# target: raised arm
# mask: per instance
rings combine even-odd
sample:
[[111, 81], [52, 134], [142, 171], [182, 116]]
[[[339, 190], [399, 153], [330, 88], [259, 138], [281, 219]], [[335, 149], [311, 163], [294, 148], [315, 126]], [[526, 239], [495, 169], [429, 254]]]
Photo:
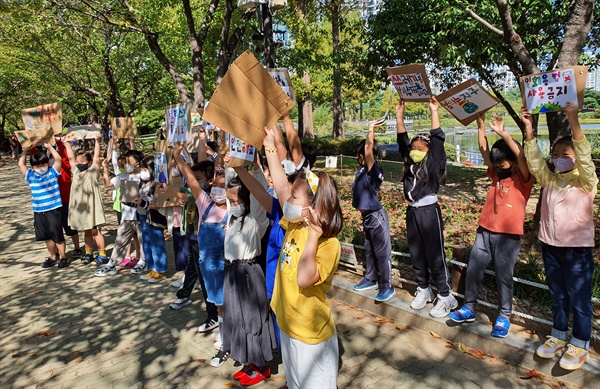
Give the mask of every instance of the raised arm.
[[569, 125], [571, 127], [572, 137], [573, 140], [577, 141], [584, 140], [585, 136], [582, 129], [578, 119], [578, 107], [576, 104], [569, 102], [564, 109], [566, 114]]
[[374, 129], [377, 125], [377, 121], [372, 121], [369, 126], [368, 134], [367, 135], [365, 145], [365, 163], [368, 171], [370, 171], [373, 166], [375, 162], [375, 157], [373, 152], [375, 139], [374, 138]]
[[248, 173], [245, 167], [241, 166], [233, 168], [238, 176], [249, 190], [258, 202], [265, 210], [268, 213], [272, 213], [273, 198], [271, 197], [263, 186], [258, 180]]
[[23, 175], [27, 175], [28, 169], [26, 165], [26, 159], [29, 154], [31, 147], [26, 147], [28, 148], [23, 148], [23, 150], [19, 158], [18, 163], [19, 168]]
[[63, 143], [65, 148], [65, 150], [69, 163], [69, 164], [72, 168], [76, 166], [76, 162], [74, 152], [73, 153], [71, 142], [65, 142], [67, 143]]
[[277, 130], [264, 128], [266, 135], [263, 144], [265, 151], [271, 177], [273, 181], [274, 189], [281, 204], [284, 204], [291, 196], [291, 192], [288, 183], [286, 175], [278, 155], [278, 149], [275, 145], [275, 132], [280, 130], [277, 125]]
[[131, 136], [130, 138], [129, 136], [130, 148], [132, 150], [136, 150], [135, 139], [137, 139], [133, 136]]
[[[100, 154], [101, 150], [100, 145], [100, 141], [102, 137], [101, 132], [96, 135], [94, 147], [94, 153], [92, 163], [92, 168], [98, 170], [99, 170], [100, 166]], [[71, 162], [71, 166], [75, 166], [72, 164]]]
[[313, 221], [320, 220], [313, 208], [309, 206], [309, 222], [307, 227], [308, 231], [308, 238], [298, 263], [297, 276], [297, 284], [302, 288], [310, 287], [320, 280], [320, 276], [316, 261], [317, 250], [319, 237], [321, 236], [322, 232], [321, 228]]
[[292, 159], [295, 165], [298, 166], [302, 163], [303, 155], [301, 142], [299, 137], [294, 127], [288, 111], [286, 111], [282, 117], [284, 127]]
[[514, 153], [517, 158], [519, 169], [524, 182], [529, 182], [530, 177], [530, 173], [524, 153], [523, 149], [517, 144], [507, 131], [504, 130], [504, 122], [502, 118], [495, 114], [490, 125], [493, 131], [495, 131], [506, 143], [510, 150]]
[[486, 133], [485, 120], [485, 113], [478, 113], [477, 117], [478, 137], [478, 141], [479, 149], [483, 159], [485, 165], [491, 168], [492, 164], [490, 158], [490, 152], [489, 145]]
[[578, 116], [578, 106], [572, 103], [568, 103], [564, 110], [565, 110], [569, 124], [571, 128], [575, 154], [576, 156], [576, 168], [578, 171], [582, 189], [590, 193], [595, 193], [597, 189], [598, 181], [596, 173], [596, 168], [591, 158], [591, 145], [585, 140], [585, 136], [579, 123]]
[[53, 157], [55, 161], [53, 166], [57, 173], [61, 174], [60, 173], [62, 169], [62, 158], [58, 152], [49, 144], [45, 142], [44, 147], [49, 150]]
[[200, 195], [202, 190], [191, 169], [183, 160], [181, 156], [181, 152], [185, 146], [179, 142], [175, 145], [173, 155], [179, 169], [181, 173], [185, 178], [191, 191], [194, 198], [198, 199]]
[[410, 150], [410, 142], [408, 138], [407, 130], [404, 123], [404, 114], [406, 102], [402, 100], [400, 100], [396, 107], [396, 114], [397, 136], [397, 141], [399, 148], [400, 153], [404, 159], [408, 158]]
[[[114, 186], [110, 179], [108, 166], [109, 166], [108, 158], [107, 158], [102, 161], [103, 169], [103, 177], [102, 175], [103, 180], [103, 184], [105, 188], [110, 188], [114, 187]], [[118, 174], [118, 170], [114, 172], [116, 173], [114, 174]]]
[[526, 140], [524, 143], [524, 152], [526, 160], [530, 173], [534, 175], [541, 187], [545, 187], [551, 181], [553, 174], [548, 167], [535, 138], [533, 132], [532, 118], [531, 113], [527, 111], [526, 107], [523, 106], [521, 112], [521, 119], [525, 126], [525, 134]]
[[433, 95], [430, 100], [429, 105], [431, 116], [431, 129], [437, 129], [441, 127], [439, 119], [438, 108], [439, 110], [439, 103]]
[[207, 134], [205, 130], [202, 126], [199, 126], [198, 133], [199, 140], [198, 144], [197, 155], [197, 162], [201, 162], [206, 160], [207, 158], [207, 152], [206, 154], [207, 146], [206, 142], [207, 140]]
[[535, 139], [533, 131], [532, 117], [532, 113], [528, 112], [526, 107], [522, 105], [521, 110], [521, 119], [523, 123], [525, 126], [525, 139], [526, 141], [530, 141]]
[[[277, 152], [278, 158], [280, 163], [286, 159], [287, 157], [287, 151], [285, 143], [282, 132], [278, 124], [277, 126], [277, 130], [273, 129], [274, 131], [274, 147], [277, 148]], [[285, 126], [285, 121], [284, 123], [284, 128]]]

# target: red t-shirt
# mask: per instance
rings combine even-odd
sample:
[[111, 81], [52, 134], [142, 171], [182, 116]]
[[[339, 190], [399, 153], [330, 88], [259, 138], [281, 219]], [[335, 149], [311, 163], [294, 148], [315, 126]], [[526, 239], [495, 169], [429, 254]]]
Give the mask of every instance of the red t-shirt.
[[488, 168], [487, 174], [492, 180], [492, 181], [479, 221], [480, 226], [492, 232], [519, 235], [523, 235], [524, 231], [524, 221], [526, 205], [532, 190], [534, 178], [531, 174], [529, 182], [524, 182], [520, 172], [518, 172], [503, 180], [499, 180], [494, 168]]
[[61, 198], [63, 204], [69, 203], [70, 197], [70, 192], [72, 180], [72, 175], [71, 168], [64, 144], [60, 141], [57, 141], [57, 150], [61, 157], [62, 163], [62, 167], [61, 172], [58, 178], [58, 182]]

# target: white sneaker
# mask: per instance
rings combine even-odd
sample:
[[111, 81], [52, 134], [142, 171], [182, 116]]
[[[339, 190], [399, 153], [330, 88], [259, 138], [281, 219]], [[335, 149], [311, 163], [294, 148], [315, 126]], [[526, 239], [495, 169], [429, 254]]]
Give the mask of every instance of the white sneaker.
[[181, 298], [183, 299], [177, 298], [174, 302], [169, 305], [170, 308], [174, 310], [178, 310], [192, 303], [192, 300], [189, 298]]
[[100, 277], [112, 276], [117, 274], [117, 270], [115, 266], [111, 266], [107, 264], [101, 268], [95, 271], [94, 275]]
[[140, 260], [131, 271], [132, 274], [139, 274], [142, 272], [146, 269], [146, 266], [145, 261], [141, 260]]
[[414, 296], [415, 296], [414, 300], [411, 302], [410, 307], [415, 310], [419, 310], [425, 307], [427, 303], [433, 302], [435, 296], [434, 296], [433, 292], [430, 287], [423, 289], [417, 286], [417, 289]]
[[452, 294], [448, 294], [450, 296], [444, 297], [438, 294], [436, 303], [432, 309], [430, 310], [430, 314], [432, 317], [441, 318], [448, 316], [452, 310], [458, 308], [458, 302]]
[[219, 323], [213, 319], [208, 318], [205, 323], [201, 324], [198, 328], [198, 332], [202, 333], [211, 331], [219, 326]]
[[176, 288], [181, 288], [184, 282], [184, 274], [182, 277], [172, 282], [171, 285]]
[[544, 358], [553, 358], [556, 354], [560, 352], [566, 347], [567, 343], [566, 341], [548, 335], [548, 339], [545, 342], [537, 348], [536, 353], [539, 357]]

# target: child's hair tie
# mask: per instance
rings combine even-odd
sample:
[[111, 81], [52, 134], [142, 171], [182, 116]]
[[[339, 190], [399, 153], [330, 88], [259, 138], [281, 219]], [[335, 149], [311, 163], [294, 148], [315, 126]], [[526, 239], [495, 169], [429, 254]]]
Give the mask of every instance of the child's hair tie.
[[306, 168], [304, 169], [306, 178], [309, 186], [313, 194], [317, 194], [316, 193], [318, 187], [319, 179], [317, 175], [308, 169]]
[[428, 146], [430, 143], [430, 136], [427, 134], [417, 134], [412, 138], [410, 143], [414, 142], [416, 140], [421, 140], [425, 142]]

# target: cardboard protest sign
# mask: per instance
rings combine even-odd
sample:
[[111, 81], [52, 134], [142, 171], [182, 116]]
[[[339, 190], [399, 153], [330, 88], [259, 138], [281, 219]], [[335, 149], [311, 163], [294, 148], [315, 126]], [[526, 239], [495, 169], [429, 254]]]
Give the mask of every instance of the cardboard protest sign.
[[428, 78], [425, 69], [425, 65], [421, 64], [411, 64], [390, 68], [386, 68], [387, 73], [394, 86], [403, 100], [415, 102], [427, 102], [432, 96]]
[[88, 125], [74, 126], [69, 127], [67, 133], [63, 139], [67, 141], [79, 140], [86, 139], [96, 139], [97, 135], [101, 133], [101, 126], [97, 124]]
[[59, 134], [62, 130], [62, 103], [52, 103], [50, 104], [46, 104], [31, 108], [21, 110], [22, 118], [25, 130], [45, 130], [48, 128], [52, 128], [54, 134]]
[[183, 104], [178, 104], [176, 105], [172, 105], [165, 108], [166, 113], [165, 114], [167, 130], [167, 137], [168, 141], [173, 143], [180, 142], [184, 143], [187, 142], [189, 134], [191, 119], [191, 111], [190, 106]]
[[19, 142], [23, 148], [39, 146], [50, 142], [54, 136], [52, 127], [42, 128], [44, 129], [33, 130], [15, 131], [15, 135], [16, 135]]
[[191, 115], [190, 120], [191, 118], [191, 127], [200, 126], [202, 125], [202, 120], [201, 115], [197, 112], [192, 112]]
[[210, 100], [210, 104], [205, 107], [203, 119], [212, 124], [256, 147], [261, 149], [264, 136], [264, 127], [272, 128], [284, 112], [288, 111], [294, 106], [293, 102], [250, 52], [246, 51], [236, 59], [227, 72]]
[[287, 69], [279, 68], [268, 68], [267, 70], [271, 76], [288, 96], [289, 96], [294, 103], [296, 102], [294, 90], [292, 85], [291, 78]]
[[[178, 198], [169, 196], [169, 195], [158, 190], [155, 190], [154, 195], [152, 202], [152, 205], [157, 208], [163, 208], [177, 206], [181, 206], [182, 202]], [[174, 177], [171, 182], [171, 186], [170, 184], [169, 187], [177, 191], [184, 186], [183, 180], [179, 177]]]
[[246, 164], [251, 163], [254, 161], [256, 154], [256, 148], [250, 144], [232, 135], [228, 135], [227, 140], [229, 146], [229, 150], [231, 159], [227, 166], [232, 167], [243, 166]]
[[532, 75], [528, 75], [520, 78], [523, 103], [532, 114], [560, 111], [570, 102], [577, 104], [581, 109], [583, 102], [588, 66], [575, 66], [568, 68], [561, 68], [546, 72]]
[[137, 137], [137, 129], [134, 117], [120, 117], [116, 118], [111, 118], [111, 125], [113, 133], [120, 139], [128, 139], [132, 137]]
[[132, 203], [135, 198], [139, 197], [139, 186], [140, 182], [131, 180], [121, 180], [121, 186], [120, 190], [121, 194], [121, 202], [128, 203]]
[[155, 181], [164, 184], [169, 184], [169, 173], [168, 164], [167, 153], [162, 151], [154, 152], [154, 167]]
[[450, 112], [461, 124], [466, 126], [476, 119], [478, 113], [486, 112], [500, 102], [497, 98], [488, 93], [474, 78], [472, 78], [460, 84], [441, 94], [436, 97], [440, 104]]

